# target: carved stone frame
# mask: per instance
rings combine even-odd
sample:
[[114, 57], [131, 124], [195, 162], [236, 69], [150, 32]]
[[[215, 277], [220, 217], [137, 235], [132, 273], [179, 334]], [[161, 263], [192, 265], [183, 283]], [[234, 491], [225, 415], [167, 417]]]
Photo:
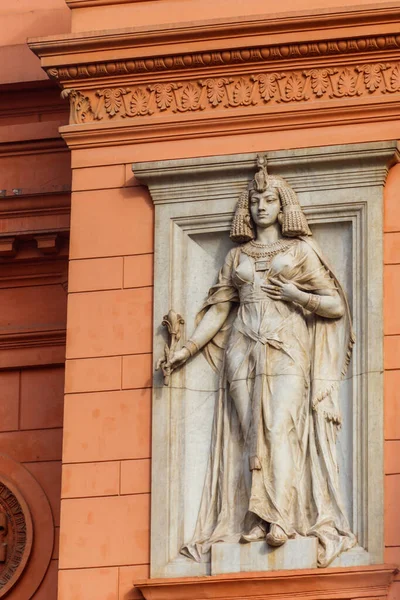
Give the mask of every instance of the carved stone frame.
[[[357, 339], [353, 360], [353, 386], [357, 387], [353, 400], [353, 527], [361, 546], [369, 552], [371, 563], [380, 563], [383, 559], [383, 324], [382, 314], [383, 276], [383, 188], [389, 168], [400, 159], [396, 141], [268, 152], [269, 170], [283, 176], [296, 190], [311, 224], [322, 223], [347, 222], [351, 224], [353, 249], [353, 318]], [[140, 182], [148, 185], [155, 207], [154, 360], [162, 355], [165, 340], [160, 324], [169, 307], [180, 312], [185, 260], [185, 238], [194, 233], [222, 232], [227, 230], [238, 195], [254, 172], [256, 154], [247, 154], [133, 164], [133, 171]], [[182, 497], [179, 464], [184, 439], [180, 430], [182, 402], [173, 397], [172, 388], [163, 387], [160, 373], [155, 373], [153, 395], [151, 577], [195, 576], [208, 574], [206, 565], [182, 560], [178, 553], [181, 542], [180, 517], [185, 509]], [[182, 384], [182, 371], [174, 374], [176, 388]]]

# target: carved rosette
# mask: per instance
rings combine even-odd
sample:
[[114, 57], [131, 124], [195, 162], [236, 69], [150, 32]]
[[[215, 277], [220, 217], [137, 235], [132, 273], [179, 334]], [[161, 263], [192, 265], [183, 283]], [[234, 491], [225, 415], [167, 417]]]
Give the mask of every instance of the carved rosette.
[[21, 493], [8, 481], [2, 478], [0, 482], [0, 597], [3, 597], [18, 580], [27, 564], [31, 551], [33, 534], [32, 521], [29, 509]]

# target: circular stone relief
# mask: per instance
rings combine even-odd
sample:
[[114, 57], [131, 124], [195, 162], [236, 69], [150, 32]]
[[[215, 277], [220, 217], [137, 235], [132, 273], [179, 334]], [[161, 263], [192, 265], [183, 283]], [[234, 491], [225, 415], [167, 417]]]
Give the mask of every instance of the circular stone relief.
[[36, 479], [27, 468], [7, 455], [0, 453], [0, 548], [3, 560], [0, 564], [0, 598], [7, 597], [13, 597], [24, 600], [33, 597], [43, 580], [49, 567], [53, 551], [54, 539], [54, 525], [51, 508], [46, 494]]
[[12, 482], [0, 475], [0, 597], [5, 595], [19, 578], [23, 571], [31, 554], [33, 535], [32, 519], [28, 506], [21, 493]]

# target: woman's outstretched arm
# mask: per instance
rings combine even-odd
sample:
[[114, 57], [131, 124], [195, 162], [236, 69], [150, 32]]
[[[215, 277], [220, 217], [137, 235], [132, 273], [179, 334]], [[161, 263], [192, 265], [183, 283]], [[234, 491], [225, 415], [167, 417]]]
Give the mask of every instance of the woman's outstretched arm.
[[226, 301], [212, 305], [208, 310], [198, 325], [190, 338], [179, 351], [175, 352], [173, 356], [170, 360], [170, 366], [174, 369], [182, 365], [192, 356], [201, 350], [218, 332], [222, 327], [231, 309], [232, 302]]

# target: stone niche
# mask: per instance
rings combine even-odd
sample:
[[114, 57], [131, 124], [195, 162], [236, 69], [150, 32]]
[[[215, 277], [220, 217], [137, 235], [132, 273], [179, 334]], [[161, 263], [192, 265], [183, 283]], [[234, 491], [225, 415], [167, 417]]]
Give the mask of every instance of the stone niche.
[[[382, 237], [383, 189], [389, 168], [399, 160], [396, 142], [374, 143], [267, 152], [269, 173], [283, 176], [296, 191], [314, 235], [347, 293], [356, 335], [356, 343], [349, 369], [340, 389], [340, 400], [344, 424], [338, 437], [337, 446], [341, 488], [349, 520], [359, 545], [336, 559], [331, 567], [377, 564], [383, 562], [383, 420]], [[218, 378], [200, 353], [171, 377], [170, 386], [164, 386], [160, 370], [154, 372], [151, 537], [151, 578], [189, 577], [231, 572], [315, 567], [312, 542], [309, 560], [298, 540], [271, 553], [254, 544], [230, 548], [222, 543], [212, 550], [210, 563], [198, 563], [179, 555], [180, 547], [191, 538], [196, 524], [209, 453], [213, 415]], [[189, 337], [194, 328], [195, 318], [232, 244], [228, 235], [235, 204], [255, 172], [256, 154], [246, 154], [133, 164], [133, 170], [138, 180], [148, 186], [155, 206], [154, 345], [154, 363], [162, 356], [167, 333], [161, 323], [169, 308], [181, 314], [185, 321], [183, 338]], [[302, 564], [292, 558], [302, 554]]]

